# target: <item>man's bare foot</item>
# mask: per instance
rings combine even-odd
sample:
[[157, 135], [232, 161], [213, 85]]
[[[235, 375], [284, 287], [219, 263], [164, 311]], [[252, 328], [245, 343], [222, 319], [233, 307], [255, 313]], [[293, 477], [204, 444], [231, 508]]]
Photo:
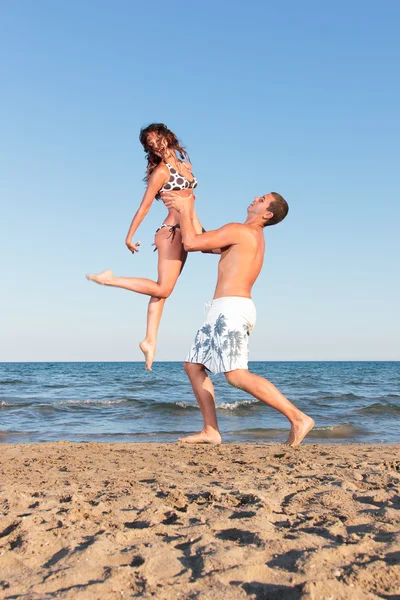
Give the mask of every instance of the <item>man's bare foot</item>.
[[144, 355], [145, 359], [145, 369], [149, 371], [153, 370], [152, 369], [152, 366], [154, 359], [156, 347], [148, 342], [147, 343], [144, 339], [139, 345], [140, 348]]
[[197, 434], [192, 435], [184, 438], [179, 438], [179, 442], [191, 444], [207, 444], [218, 445], [222, 443], [222, 438], [218, 431], [214, 429], [210, 431], [204, 431], [204, 430]]
[[315, 423], [314, 420], [306, 415], [305, 414], [303, 419], [297, 423], [292, 424], [290, 432], [288, 439], [284, 444], [291, 447], [297, 447], [312, 429]]
[[93, 274], [86, 275], [86, 278], [91, 281], [93, 281], [99, 284], [103, 285], [107, 285], [112, 281], [114, 277], [112, 271], [110, 270], [104, 270], [104, 271], [98, 274], [97, 275]]

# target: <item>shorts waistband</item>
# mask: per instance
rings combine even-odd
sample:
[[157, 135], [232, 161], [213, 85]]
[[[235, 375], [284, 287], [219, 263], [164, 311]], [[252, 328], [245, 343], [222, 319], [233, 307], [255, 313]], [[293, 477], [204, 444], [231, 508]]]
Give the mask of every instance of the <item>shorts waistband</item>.
[[212, 300], [212, 304], [229, 301], [236, 302], [243, 302], [247, 303], [249, 302], [253, 302], [252, 298], [245, 297], [239, 296], [227, 296], [225, 297], [220, 297]]

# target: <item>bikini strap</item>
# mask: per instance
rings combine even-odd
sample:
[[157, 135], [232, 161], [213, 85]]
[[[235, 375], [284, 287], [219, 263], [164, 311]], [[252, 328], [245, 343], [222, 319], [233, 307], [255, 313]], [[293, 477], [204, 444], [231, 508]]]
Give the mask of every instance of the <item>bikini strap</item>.
[[192, 174], [192, 169], [187, 166], [187, 162], [185, 161], [181, 161], [183, 160], [179, 161], [185, 166], [185, 169], [186, 167], [188, 171]]

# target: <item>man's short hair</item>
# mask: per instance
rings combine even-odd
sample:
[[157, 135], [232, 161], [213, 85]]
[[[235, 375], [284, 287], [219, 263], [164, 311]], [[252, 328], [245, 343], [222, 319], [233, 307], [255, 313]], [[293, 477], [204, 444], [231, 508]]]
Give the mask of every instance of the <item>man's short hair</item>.
[[270, 192], [274, 199], [269, 205], [268, 210], [273, 213], [273, 217], [266, 222], [264, 226], [269, 226], [274, 225], [280, 222], [285, 218], [289, 211], [289, 207], [285, 199], [279, 194], [275, 192]]

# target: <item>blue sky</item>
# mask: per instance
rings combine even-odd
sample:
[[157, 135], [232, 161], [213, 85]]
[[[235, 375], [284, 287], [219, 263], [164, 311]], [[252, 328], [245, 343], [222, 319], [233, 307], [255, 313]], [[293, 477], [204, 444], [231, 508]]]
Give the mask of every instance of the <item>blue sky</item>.
[[[267, 251], [265, 266], [253, 294], [258, 310], [258, 322], [251, 339], [251, 360], [399, 360], [399, 133], [399, 3], [393, 0], [322, 3], [318, 1], [246, 2], [162, 2], [140, 3], [128, 1], [66, 2], [6, 0], [0, 4], [1, 133], [0, 168], [2, 283], [0, 361], [60, 360], [141, 360], [137, 344], [144, 335], [147, 298], [87, 283], [83, 274], [109, 268], [119, 275], [156, 277], [156, 257], [152, 251], [153, 233], [166, 215], [162, 204], [156, 201], [136, 237], [142, 242], [140, 255], [131, 256], [124, 244], [126, 232], [143, 193], [144, 153], [137, 139], [140, 127], [154, 121], [166, 122], [188, 148], [199, 183], [196, 207], [206, 229], [245, 219], [246, 207], [254, 195], [277, 190], [289, 201], [290, 211], [287, 221], [266, 231]], [[204, 302], [213, 297], [218, 257], [192, 254], [166, 308], [160, 330], [158, 360], [182, 360], [204, 315]]]

